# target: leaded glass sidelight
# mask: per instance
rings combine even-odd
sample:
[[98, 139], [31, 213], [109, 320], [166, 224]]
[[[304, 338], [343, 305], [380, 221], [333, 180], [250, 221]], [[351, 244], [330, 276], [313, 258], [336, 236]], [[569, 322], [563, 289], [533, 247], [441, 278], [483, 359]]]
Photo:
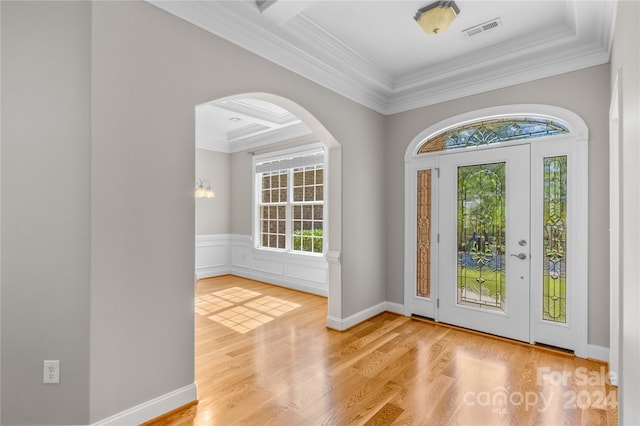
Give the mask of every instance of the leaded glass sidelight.
[[458, 167], [458, 196], [457, 219], [458, 227], [457, 240], [458, 262], [457, 299], [458, 304], [482, 308], [505, 311], [506, 290], [505, 271], [505, 162], [485, 164]]
[[422, 297], [430, 298], [431, 258], [431, 217], [432, 213], [431, 206], [431, 186], [432, 182], [431, 175], [431, 170], [419, 170], [417, 173], [417, 248], [416, 295]]
[[544, 190], [543, 201], [544, 205], [543, 226], [543, 264], [543, 319], [560, 323], [566, 323], [566, 241], [567, 217], [566, 213], [567, 205], [567, 156], [562, 156], [544, 158]]
[[507, 118], [489, 119], [471, 123], [443, 132], [427, 140], [418, 150], [418, 154], [486, 145], [517, 140], [537, 138], [568, 133], [568, 129], [560, 123], [547, 119], [532, 117], [509, 117]]

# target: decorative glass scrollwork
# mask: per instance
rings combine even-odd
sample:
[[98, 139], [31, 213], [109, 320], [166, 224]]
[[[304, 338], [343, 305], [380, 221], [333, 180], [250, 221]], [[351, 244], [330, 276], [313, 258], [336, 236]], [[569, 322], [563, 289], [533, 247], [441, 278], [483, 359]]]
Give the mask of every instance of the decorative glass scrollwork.
[[458, 293], [457, 304], [504, 311], [506, 291], [504, 250], [505, 244], [505, 162], [458, 167]]
[[567, 127], [555, 121], [533, 117], [507, 117], [509, 118], [492, 119], [471, 123], [437, 134], [426, 141], [418, 148], [418, 154], [486, 145], [517, 140], [537, 138], [568, 133]]
[[543, 307], [543, 319], [560, 323], [566, 323], [566, 238], [567, 178], [567, 156], [562, 156], [544, 158], [544, 193], [543, 197], [544, 213], [543, 236], [544, 246]]
[[431, 186], [432, 182], [431, 177], [431, 170], [427, 170], [419, 170], [417, 173], [417, 185], [418, 189], [417, 198], [417, 257], [416, 286], [416, 295], [421, 297], [430, 298], [431, 270]]

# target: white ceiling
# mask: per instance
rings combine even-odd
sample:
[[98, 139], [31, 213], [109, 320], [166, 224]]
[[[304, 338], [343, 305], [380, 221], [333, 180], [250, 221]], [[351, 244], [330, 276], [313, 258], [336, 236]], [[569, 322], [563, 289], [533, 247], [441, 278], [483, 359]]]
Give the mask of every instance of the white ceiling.
[[[383, 114], [391, 114], [608, 62], [617, 2], [610, 0], [527, 0], [513, 1], [457, 0], [460, 14], [446, 31], [437, 35], [426, 35], [413, 19], [418, 9], [435, 1], [367, 0], [321, 0], [317, 1], [287, 0], [184, 1], [148, 0], [152, 4]], [[503, 25], [469, 38], [462, 31], [497, 18]], [[262, 12], [258, 3], [264, 3]]]
[[313, 132], [297, 118], [288, 111], [272, 103], [254, 99], [234, 99], [222, 101], [213, 102], [196, 107], [196, 146], [200, 148], [224, 152], [235, 152], [253, 149], [276, 142], [286, 141], [311, 136]]

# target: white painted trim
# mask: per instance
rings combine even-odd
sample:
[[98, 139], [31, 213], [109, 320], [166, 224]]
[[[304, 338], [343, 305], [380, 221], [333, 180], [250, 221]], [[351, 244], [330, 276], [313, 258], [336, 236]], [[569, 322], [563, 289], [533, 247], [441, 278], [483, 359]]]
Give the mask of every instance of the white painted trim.
[[[319, 143], [314, 143], [307, 145], [299, 146], [252, 156], [252, 210], [253, 214], [252, 227], [252, 234], [255, 238], [250, 240], [252, 261], [251, 271], [240, 269], [232, 273], [247, 277], [252, 277], [257, 274], [263, 276], [262, 280], [271, 283], [275, 283], [299, 290], [328, 297], [329, 291], [327, 283], [331, 278], [328, 271], [329, 267], [326, 256], [313, 256], [297, 254], [293, 252], [281, 252], [258, 248], [256, 243], [260, 238], [260, 219], [259, 206], [260, 194], [258, 188], [260, 184], [260, 174], [256, 172], [257, 164], [263, 161], [273, 160], [290, 157], [294, 157], [323, 150], [323, 167], [327, 170], [328, 147]], [[295, 264], [317, 269], [321, 267], [324, 269], [324, 277], [321, 284], [316, 280], [309, 280], [301, 279], [300, 274], [295, 278], [292, 270]], [[329, 242], [329, 229], [327, 200], [329, 172], [324, 173], [325, 202], [323, 200], [323, 218], [324, 228], [327, 232], [327, 236], [323, 239], [323, 251], [327, 253]], [[287, 206], [287, 235], [292, 234], [291, 225], [290, 210]], [[284, 265], [288, 266], [282, 270], [268, 268], [275, 265], [277, 261], [282, 263], [286, 259]], [[290, 248], [291, 242], [287, 238], [286, 247]], [[267, 269], [260, 266], [263, 261], [268, 263], [263, 264]], [[288, 169], [291, 177], [292, 170]]]
[[439, 271], [438, 266], [439, 259], [437, 249], [431, 252], [432, 267], [431, 272], [431, 282], [432, 282], [430, 298], [420, 298], [416, 296], [416, 278], [417, 264], [416, 257], [417, 237], [416, 233], [417, 213], [416, 207], [417, 199], [417, 171], [422, 170], [432, 170], [431, 178], [432, 182], [431, 194], [432, 198], [431, 225], [432, 233], [431, 238], [432, 244], [436, 246], [439, 226], [438, 202], [439, 190], [438, 180], [439, 170], [437, 157], [431, 156], [405, 163], [405, 210], [404, 269], [404, 314], [408, 316], [415, 314], [438, 320], [437, 300], [439, 296], [437, 283]]
[[405, 312], [405, 308], [403, 304], [392, 302], [387, 301], [383, 303], [385, 303], [385, 307], [384, 311], [390, 312], [393, 313], [400, 315], [407, 316], [403, 313]]
[[[0, 422], [2, 419], [1, 409], [2, 405], [2, 395], [0, 391]], [[2, 132], [0, 130], [0, 165], [1, 163], [1, 154], [2, 140], [1, 136]], [[1, 47], [0, 48], [0, 71], [2, 68], [1, 64], [2, 60]], [[2, 105], [1, 99], [2, 99], [1, 87], [2, 85], [0, 84], [0, 106]], [[2, 288], [1, 277], [0, 280], [0, 295], [2, 294]], [[0, 192], [0, 212], [2, 211], [1, 206], [2, 202], [1, 201], [2, 197]], [[0, 234], [0, 253], [2, 253], [1, 244], [2, 239]], [[0, 350], [0, 366], [3, 365], [1, 361], [2, 357], [1, 356], [2, 351]], [[0, 376], [0, 389], [2, 389], [1, 382], [2, 373]], [[0, 271], [2, 270], [1, 265], [1, 256], [0, 259]], [[0, 129], [2, 129], [1, 118], [0, 120]], [[2, 306], [1, 297], [0, 298], [0, 307]], [[0, 108], [0, 117], [2, 117], [1, 108]], [[0, 310], [0, 318], [2, 318], [1, 309]], [[0, 35], [0, 46], [2, 46], [1, 39]], [[1, 83], [2, 79], [0, 74], [0, 82]], [[0, 171], [0, 177], [2, 176], [1, 169]], [[1, 11], [0, 13], [0, 23], [1, 21]], [[0, 224], [2, 223], [0, 214]], [[2, 330], [1, 323], [0, 324], [0, 330]], [[0, 332], [0, 342], [2, 341]], [[1, 178], [0, 180], [0, 188], [1, 186]], [[3, 9], [0, 7], [0, 11]], [[1, 366], [0, 368], [0, 373], [1, 373]], [[0, 273], [0, 278], [2, 275]], [[0, 34], [2, 33], [0, 30]], [[1, 349], [1, 344], [0, 348]]]
[[404, 305], [393, 302], [385, 301], [360, 311], [346, 318], [342, 319], [329, 316], [327, 319], [327, 327], [333, 329], [340, 331], [343, 331], [348, 329], [380, 314], [384, 312], [389, 312], [404, 316]]
[[94, 423], [90, 426], [111, 426], [134, 425], [143, 423], [189, 403], [198, 400], [196, 383], [193, 383], [128, 409], [107, 418]]
[[229, 254], [230, 252], [229, 243], [231, 236], [230, 234], [211, 234], [209, 235], [196, 235], [195, 242], [195, 257], [196, 261], [195, 268], [195, 273], [196, 279], [199, 279], [229, 274]]
[[290, 126], [274, 130], [270, 130], [244, 138], [225, 140], [207, 135], [205, 130], [201, 129], [196, 129], [196, 148], [226, 153], [234, 153], [246, 151], [254, 151], [265, 147], [269, 147], [275, 145], [299, 143], [320, 143], [307, 126], [302, 123], [297, 123]]
[[[328, 296], [328, 287], [327, 283], [329, 266], [328, 259], [322, 256], [310, 256], [266, 250], [252, 248], [252, 239], [249, 235], [229, 234], [217, 234], [213, 235], [196, 235], [196, 262], [195, 275], [198, 279], [231, 274], [322, 296]], [[304, 278], [303, 274], [309, 274], [309, 278]], [[212, 248], [217, 251], [205, 251]]]
[[326, 146], [325, 160], [328, 173], [325, 179], [326, 189], [329, 193], [325, 196], [326, 222], [325, 227], [328, 231], [326, 246], [326, 253], [328, 264], [328, 316], [342, 316], [342, 266], [341, 262], [342, 248], [342, 149], [340, 145]]
[[[605, 49], [598, 48], [587, 54], [581, 56], [577, 51], [561, 50], [567, 54], [551, 62], [530, 63], [525, 66], [514, 67], [512, 63], [493, 64], [498, 68], [494, 68], [489, 64], [485, 64], [485, 68], [476, 73], [472, 73], [468, 69], [464, 69], [465, 75], [457, 79], [451, 74], [442, 77], [439, 81], [439, 85], [435, 83], [427, 84], [423, 82], [421, 90], [412, 90], [406, 87], [404, 94], [398, 93], [391, 96], [385, 108], [384, 114], [390, 115], [465, 97], [479, 94], [553, 76], [607, 63], [609, 59], [609, 52]], [[399, 86], [397, 91], [403, 87]]]
[[[213, 100], [215, 102], [233, 99], [257, 99], [273, 103], [287, 110], [307, 125], [312, 131], [314, 135], [325, 147], [326, 168], [328, 172], [326, 176], [325, 197], [325, 209], [327, 213], [325, 228], [327, 230], [326, 249], [328, 253], [341, 253], [342, 247], [342, 146], [315, 116], [298, 104], [286, 98], [268, 93], [258, 92], [235, 94], [229, 97]], [[342, 316], [342, 273], [340, 263], [334, 262], [329, 263], [327, 279], [328, 293], [328, 316], [338, 318]]]
[[321, 59], [307, 53], [292, 44], [292, 36], [277, 36], [264, 28], [255, 21], [260, 17], [253, 14], [251, 2], [222, 2], [218, 1], [202, 2], [178, 2], [162, 0], [147, 0], [147, 2], [192, 24], [216, 35], [310, 80], [361, 104], [380, 112], [384, 110], [386, 99], [385, 92], [373, 90], [366, 83], [370, 78], [352, 75], [326, 62], [326, 58]]
[[[572, 233], [581, 234], [584, 242], [575, 251], [579, 259], [586, 259], [588, 247], [588, 218], [585, 213], [588, 200], [588, 187], [581, 182], [588, 182], [588, 144], [589, 132], [585, 122], [580, 116], [569, 110], [556, 106], [533, 104], [518, 104], [493, 107], [465, 113], [441, 121], [428, 127], [413, 138], [405, 152], [405, 314], [410, 316], [412, 307], [408, 301], [413, 291], [413, 280], [409, 277], [415, 273], [415, 256], [411, 255], [415, 248], [414, 226], [416, 214], [416, 205], [413, 201], [416, 183], [412, 175], [419, 166], [424, 163], [426, 158], [447, 155], [440, 152], [421, 154], [417, 153], [423, 142], [444, 131], [469, 123], [498, 117], [519, 116], [531, 116], [552, 119], [565, 125], [569, 130], [569, 135], [552, 136], [541, 140], [522, 141], [500, 144], [500, 146], [508, 146], [523, 143], [530, 143], [532, 147], [548, 144], [557, 145], [559, 141], [571, 141], [571, 153], [576, 164], [585, 165], [570, 175], [571, 184], [574, 189], [572, 198], [584, 208], [578, 209], [573, 207], [572, 211], [581, 213], [568, 213], [574, 224]], [[588, 331], [588, 271], [584, 268], [574, 268], [572, 269], [573, 281], [579, 288], [574, 290], [570, 300], [572, 312], [567, 314], [571, 321], [570, 336], [575, 339], [570, 348], [580, 357], [587, 357]], [[536, 335], [548, 330], [539, 324], [537, 313], [542, 310], [536, 308], [535, 298], [532, 298], [530, 342], [536, 341]], [[492, 147], [481, 147], [468, 150], [484, 150]], [[574, 265], [582, 263], [576, 262], [575, 256], [570, 259]], [[532, 282], [531, 287], [533, 292], [536, 285]], [[462, 149], [449, 152], [462, 152]]]
[[527, 41], [515, 40], [503, 43], [492, 49], [483, 49], [464, 58], [429, 67], [429, 73], [422, 71], [411, 75], [395, 78], [348, 46], [303, 14], [294, 16], [281, 25], [268, 25], [252, 2], [179, 2], [163, 0], [146, 0], [151, 4], [164, 10], [352, 100], [383, 114], [393, 114], [450, 100], [607, 63], [610, 56], [617, 1], [588, 2], [571, 1], [570, 18], [575, 24], [548, 34], [542, 40], [540, 34], [534, 34]]
[[218, 152], [227, 153], [227, 154], [231, 153], [231, 148], [230, 144], [226, 141], [211, 137], [204, 134], [205, 133], [196, 129], [196, 149], [203, 149]]
[[586, 358], [594, 359], [608, 363], [610, 358], [610, 349], [607, 347], [592, 344], [588, 344], [586, 352]]
[[[589, 242], [588, 221], [588, 139], [554, 138], [548, 137], [531, 143], [532, 175], [531, 187], [532, 215], [532, 230], [538, 230], [531, 235], [532, 260], [531, 271], [531, 299], [533, 303], [533, 311], [531, 317], [531, 337], [534, 341], [572, 349], [576, 355], [583, 358], [587, 357], [588, 329], [588, 269], [579, 266], [587, 263]], [[567, 179], [567, 238], [566, 259], [567, 292], [566, 323], [562, 324], [542, 320], [542, 301], [540, 297], [542, 293], [543, 260], [543, 207], [533, 200], [540, 200], [543, 195], [543, 161], [545, 157], [566, 155], [568, 168]]]
[[619, 372], [620, 358], [619, 354], [621, 330], [620, 323], [620, 270], [621, 266], [620, 247], [621, 237], [620, 233], [621, 227], [621, 160], [620, 156], [621, 152], [620, 106], [619, 81], [620, 75], [616, 74], [610, 103], [609, 116], [609, 213], [610, 247], [610, 306], [610, 353], [609, 364], [612, 371]]
[[256, 273], [251, 271], [231, 269], [230, 274], [245, 278], [267, 283], [290, 289], [304, 292], [320, 296], [327, 297], [328, 293], [327, 289], [323, 286], [310, 284], [295, 280], [290, 279], [274, 278], [272, 276], [261, 273]]
[[386, 311], [387, 303], [389, 302], [382, 302], [378, 304], [360, 311], [343, 319], [333, 317], [329, 316], [327, 319], [327, 327], [341, 331], [346, 330], [379, 314]]
[[252, 152], [255, 164], [267, 161], [273, 161], [289, 157], [296, 157], [316, 153], [321, 150], [324, 151], [324, 147], [317, 139], [306, 144], [271, 150], [263, 152]]
[[312, 137], [313, 135], [310, 129], [304, 123], [297, 123], [292, 125], [274, 130], [266, 131], [266, 132], [236, 141], [233, 140], [229, 142], [230, 146], [230, 152], [232, 153], [256, 149], [276, 143], [280, 143], [288, 141], [295, 140], [306, 137]]

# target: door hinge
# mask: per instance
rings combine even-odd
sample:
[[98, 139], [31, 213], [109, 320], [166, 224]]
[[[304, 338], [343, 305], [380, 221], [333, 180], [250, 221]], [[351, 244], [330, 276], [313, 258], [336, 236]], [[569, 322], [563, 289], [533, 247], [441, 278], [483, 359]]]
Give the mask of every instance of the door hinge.
[[440, 241], [440, 235], [438, 232], [437, 237], [437, 243], [441, 242]]
[[435, 168], [437, 176], [438, 179], [440, 176], [440, 168]]
[[436, 308], [439, 308], [439, 299], [440, 298], [436, 299]]

